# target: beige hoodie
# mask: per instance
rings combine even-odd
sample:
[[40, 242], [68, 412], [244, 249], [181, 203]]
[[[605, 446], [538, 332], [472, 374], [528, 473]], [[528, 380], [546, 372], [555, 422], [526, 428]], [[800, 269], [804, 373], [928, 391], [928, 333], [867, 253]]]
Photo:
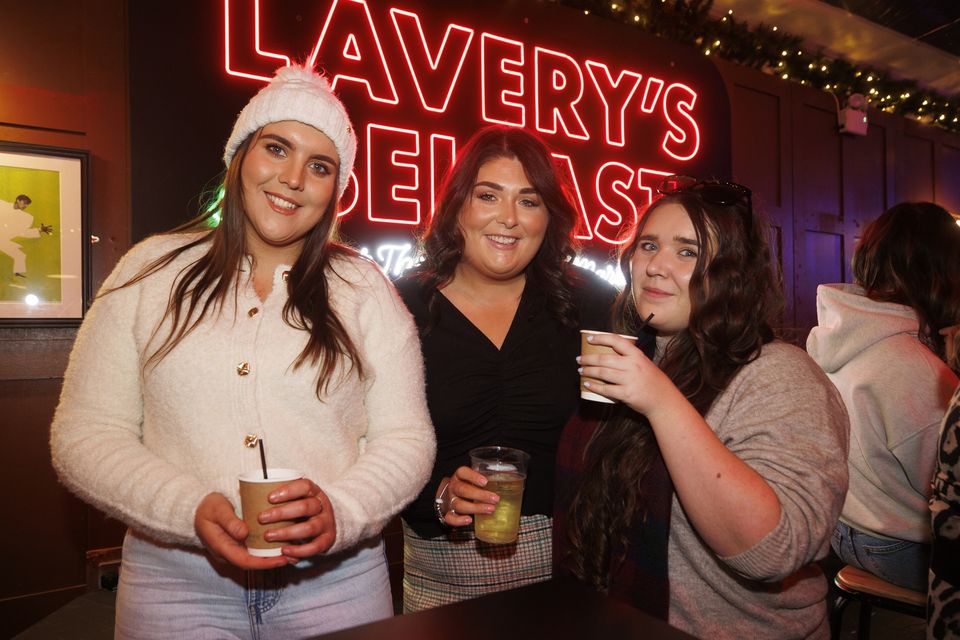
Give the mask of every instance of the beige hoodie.
[[817, 293], [818, 326], [812, 329], [807, 341], [807, 350], [837, 387], [847, 407], [851, 425], [849, 463], [850, 483], [840, 520], [857, 529], [880, 537], [929, 543], [930, 533], [927, 505], [935, 462], [939, 427], [954, 388], [958, 385], [957, 376], [931, 351], [917, 340], [918, 322], [915, 312], [907, 306], [870, 300], [859, 286], [847, 284], [819, 285]]

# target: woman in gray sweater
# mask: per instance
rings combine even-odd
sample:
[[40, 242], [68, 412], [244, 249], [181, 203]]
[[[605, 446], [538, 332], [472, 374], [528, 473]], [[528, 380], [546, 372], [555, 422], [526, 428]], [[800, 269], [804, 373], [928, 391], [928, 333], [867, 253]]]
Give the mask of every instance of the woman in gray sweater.
[[618, 402], [609, 413], [569, 423], [561, 444], [559, 467], [574, 470], [557, 489], [569, 498], [557, 561], [573, 574], [630, 603], [664, 617], [673, 625], [702, 638], [827, 638], [826, 581], [814, 561], [825, 556], [847, 486], [848, 423], [842, 402], [827, 378], [802, 350], [774, 340], [769, 323], [779, 308], [779, 293], [765, 239], [766, 229], [752, 209], [749, 190], [739, 185], [676, 176], [666, 179], [620, 258], [628, 283], [620, 302], [624, 334], [647, 322], [657, 342], [651, 359], [631, 341], [616, 335], [595, 336], [592, 342], [612, 347], [615, 354], [582, 356], [582, 374], [598, 380], [588, 388]]

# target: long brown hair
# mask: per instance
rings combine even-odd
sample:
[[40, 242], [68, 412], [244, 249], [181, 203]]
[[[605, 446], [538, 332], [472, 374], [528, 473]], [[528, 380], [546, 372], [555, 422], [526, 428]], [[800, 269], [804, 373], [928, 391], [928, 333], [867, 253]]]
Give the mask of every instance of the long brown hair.
[[[706, 202], [699, 191], [687, 190], [661, 198], [650, 205], [619, 259], [627, 283], [617, 302], [618, 331], [634, 334], [640, 323], [633, 300], [630, 268], [647, 215], [665, 204], [680, 204], [690, 217], [701, 251], [689, 283], [690, 317], [688, 326], [675, 335], [664, 351], [658, 364], [702, 416], [743, 366], [759, 356], [762, 346], [774, 339], [771, 324], [781, 306], [781, 294], [766, 241], [766, 227], [746, 200], [728, 206]], [[584, 455], [584, 469], [569, 505], [567, 534], [571, 551], [562, 561], [576, 576], [604, 591], [608, 588], [610, 575], [625, 556], [632, 524], [644, 514], [644, 477], [660, 451], [647, 418], [619, 403], [607, 411]]]
[[927, 202], [904, 202], [893, 206], [866, 227], [854, 254], [853, 263], [854, 278], [872, 300], [898, 303], [911, 307], [917, 314], [919, 322], [919, 338], [942, 360], [947, 361], [944, 337], [939, 334], [939, 330], [960, 322], [960, 231], [951, 215], [940, 206]]
[[[145, 362], [145, 366], [155, 365], [167, 355], [209, 315], [217, 314], [232, 293], [236, 305], [237, 278], [246, 254], [245, 232], [246, 216], [243, 195], [241, 168], [251, 146], [260, 134], [259, 130], [249, 136], [238, 149], [224, 175], [221, 206], [208, 206], [192, 220], [172, 230], [168, 234], [201, 234], [196, 238], [150, 262], [129, 280], [106, 293], [135, 284], [167, 266], [183, 253], [195, 247], [208, 244], [208, 251], [179, 273], [170, 293], [167, 307], [151, 338], [151, 345], [166, 321], [170, 320], [169, 330]], [[283, 319], [288, 325], [308, 332], [307, 343], [293, 364], [294, 370], [305, 364], [318, 367], [316, 390], [318, 396], [329, 384], [339, 362], [345, 359], [363, 378], [363, 365], [358, 351], [330, 302], [328, 274], [336, 274], [332, 260], [337, 257], [359, 255], [354, 251], [336, 241], [337, 197], [332, 197], [321, 219], [307, 235], [301, 252], [288, 274], [286, 282], [288, 298], [283, 310]]]
[[479, 170], [484, 163], [499, 158], [516, 158], [521, 164], [527, 177], [542, 199], [550, 217], [542, 244], [525, 271], [525, 276], [546, 298], [546, 307], [564, 326], [573, 327], [578, 322], [571, 285], [579, 276], [569, 263], [575, 252], [573, 233], [578, 217], [565, 177], [558, 169], [546, 144], [530, 131], [516, 127], [490, 126], [476, 132], [458, 154], [455, 163], [447, 173], [440, 187], [433, 219], [421, 242], [425, 261], [419, 271], [425, 283], [426, 301], [435, 322], [437, 310], [437, 291], [451, 281], [463, 253], [464, 239], [459, 227], [459, 215], [472, 192]]

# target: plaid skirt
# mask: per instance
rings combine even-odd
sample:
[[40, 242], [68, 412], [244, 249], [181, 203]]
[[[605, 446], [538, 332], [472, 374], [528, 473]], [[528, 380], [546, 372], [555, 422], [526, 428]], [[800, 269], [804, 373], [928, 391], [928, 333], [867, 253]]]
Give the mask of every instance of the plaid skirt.
[[410, 613], [550, 579], [552, 574], [552, 519], [545, 515], [522, 516], [517, 542], [509, 544], [489, 544], [475, 539], [473, 528], [454, 528], [445, 536], [427, 539], [419, 536], [403, 522], [404, 543], [403, 613]]

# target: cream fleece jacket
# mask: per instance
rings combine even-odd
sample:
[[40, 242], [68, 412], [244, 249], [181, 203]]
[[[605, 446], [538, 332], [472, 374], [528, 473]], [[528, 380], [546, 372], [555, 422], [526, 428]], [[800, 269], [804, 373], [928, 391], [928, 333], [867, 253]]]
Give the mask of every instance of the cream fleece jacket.
[[925, 543], [930, 542], [930, 526], [927, 505], [935, 464], [940, 424], [958, 381], [957, 376], [917, 338], [919, 326], [915, 311], [904, 305], [870, 300], [859, 286], [848, 284], [819, 285], [817, 292], [818, 324], [809, 335], [806, 349], [837, 387], [847, 407], [851, 423], [851, 447], [849, 459], [850, 485], [840, 520], [855, 528], [882, 537]]
[[[131, 286], [103, 294], [94, 302], [76, 338], [51, 431], [52, 460], [61, 481], [81, 498], [157, 541], [200, 546], [194, 530], [194, 513], [201, 499], [210, 492], [222, 492], [239, 509], [237, 474], [260, 467], [258, 450], [243, 446], [245, 434], [263, 434], [268, 466], [300, 468], [327, 493], [334, 511], [338, 533], [331, 554], [379, 533], [385, 523], [419, 493], [432, 467], [436, 443], [425, 400], [422, 359], [415, 324], [388, 281], [375, 265], [360, 258], [338, 259], [329, 278], [331, 302], [361, 355], [367, 378], [360, 380], [355, 371], [342, 367], [336, 371], [328, 391], [315, 395], [316, 368], [291, 366], [307, 341], [305, 332], [287, 325], [281, 317], [287, 295], [282, 266], [276, 270], [273, 291], [261, 302], [242, 273], [235, 306], [231, 296], [217, 315], [204, 321], [156, 366], [143, 366], [157, 341], [151, 342], [177, 274], [205, 252], [207, 243], [186, 251], [160, 271]], [[126, 282], [144, 265], [194, 237], [187, 235], [163, 235], [149, 238], [132, 249], [109, 276], [102, 291]], [[239, 375], [244, 362], [249, 373]]]

